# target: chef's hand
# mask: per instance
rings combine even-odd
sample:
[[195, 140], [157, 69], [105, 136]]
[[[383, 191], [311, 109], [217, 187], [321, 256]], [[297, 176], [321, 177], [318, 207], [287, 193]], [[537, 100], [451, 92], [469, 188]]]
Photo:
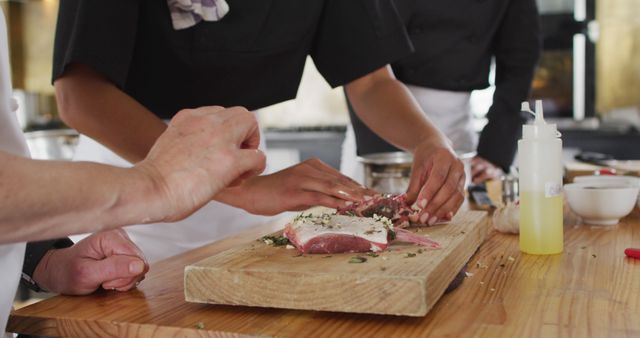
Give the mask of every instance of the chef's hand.
[[189, 215], [208, 202], [221, 190], [229, 185], [240, 184], [243, 180], [261, 173], [265, 166], [265, 156], [258, 148], [260, 139], [258, 126], [255, 116], [242, 107], [225, 108], [216, 106], [193, 109], [186, 109], [179, 112], [171, 121], [167, 129], [156, 142], [145, 159], [135, 167], [155, 180], [163, 199], [156, 209], [150, 211], [150, 220], [176, 221]]
[[494, 165], [494, 164], [479, 156], [475, 156], [471, 162], [471, 170], [472, 180], [474, 184], [479, 184], [491, 179], [497, 178], [504, 174], [504, 173], [500, 167]]
[[217, 196], [216, 200], [238, 207], [242, 208], [251, 213], [265, 215], [274, 215], [286, 211], [296, 211], [305, 210], [314, 206], [323, 206], [333, 208], [343, 207], [357, 201], [361, 201], [365, 195], [373, 195], [377, 192], [365, 188], [359, 184], [328, 165], [317, 159], [311, 159], [270, 175], [256, 177], [246, 181], [244, 185], [227, 189]]
[[465, 180], [464, 165], [447, 145], [440, 142], [427, 140], [419, 145], [414, 152], [414, 160], [411, 177], [407, 193], [408, 201], [420, 210], [419, 215], [420, 223], [432, 225], [439, 220], [450, 220], [464, 201], [464, 184]]
[[71, 247], [62, 249], [53, 249], [48, 251], [35, 269], [33, 278], [40, 287], [51, 292], [72, 295], [85, 295], [93, 292], [102, 286], [105, 289], [114, 289], [120, 291], [126, 291], [133, 288], [138, 282], [142, 280], [149, 267], [141, 251], [129, 238], [124, 230], [119, 229], [104, 232], [96, 233], [80, 241]]

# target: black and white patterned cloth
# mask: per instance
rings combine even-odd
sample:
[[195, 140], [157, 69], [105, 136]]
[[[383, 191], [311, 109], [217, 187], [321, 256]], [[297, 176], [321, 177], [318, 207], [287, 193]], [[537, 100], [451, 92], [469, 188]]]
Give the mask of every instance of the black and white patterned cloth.
[[171, 15], [173, 27], [177, 30], [184, 29], [191, 27], [203, 20], [206, 21], [217, 21], [223, 18], [229, 11], [229, 6], [225, 0], [168, 0], [168, 3]]

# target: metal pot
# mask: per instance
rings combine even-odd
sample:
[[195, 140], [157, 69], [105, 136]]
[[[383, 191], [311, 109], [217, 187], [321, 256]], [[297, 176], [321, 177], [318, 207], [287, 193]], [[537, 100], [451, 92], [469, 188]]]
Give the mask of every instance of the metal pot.
[[389, 194], [396, 194], [405, 192], [408, 186], [410, 177], [413, 158], [411, 154], [403, 152], [387, 152], [385, 153], [377, 153], [365, 155], [357, 158], [363, 164], [364, 170], [364, 174], [365, 186], [382, 193]]
[[54, 130], [46, 130], [29, 132], [25, 133], [26, 139], [32, 158], [46, 160], [71, 160], [74, 154], [78, 141], [78, 132], [72, 129], [58, 129]]
[[[406, 192], [410, 181], [413, 158], [411, 154], [404, 152], [388, 152], [384, 153], [377, 153], [365, 155], [357, 158], [363, 164], [364, 170], [364, 180], [365, 186], [381, 193], [390, 194], [397, 194]], [[470, 170], [471, 166], [471, 160], [476, 154], [476, 152], [456, 152], [459, 158], [464, 164], [467, 183], [470, 182], [471, 174]]]

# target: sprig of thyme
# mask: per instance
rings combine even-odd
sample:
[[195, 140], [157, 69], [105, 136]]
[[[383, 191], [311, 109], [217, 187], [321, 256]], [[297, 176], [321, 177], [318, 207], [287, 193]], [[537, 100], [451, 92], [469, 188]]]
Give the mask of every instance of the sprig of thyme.
[[263, 237], [260, 239], [268, 245], [279, 246], [285, 246], [291, 243], [289, 241], [287, 237], [281, 236], [276, 236], [268, 235]]

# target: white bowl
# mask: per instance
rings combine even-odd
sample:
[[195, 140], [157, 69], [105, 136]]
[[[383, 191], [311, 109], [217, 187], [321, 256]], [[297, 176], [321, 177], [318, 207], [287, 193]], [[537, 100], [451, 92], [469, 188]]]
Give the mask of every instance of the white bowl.
[[618, 223], [620, 218], [624, 217], [630, 213], [634, 207], [640, 191], [640, 187], [636, 187], [611, 183], [574, 183], [565, 185], [564, 190], [567, 201], [571, 209], [577, 214], [582, 217], [586, 224], [613, 225]]
[[[640, 187], [640, 177], [625, 176], [605, 175], [592, 175], [590, 176], [578, 176], [574, 178], [574, 183], [603, 183], [620, 185], [636, 187]], [[639, 192], [637, 201], [637, 205], [640, 209], [640, 194]]]

